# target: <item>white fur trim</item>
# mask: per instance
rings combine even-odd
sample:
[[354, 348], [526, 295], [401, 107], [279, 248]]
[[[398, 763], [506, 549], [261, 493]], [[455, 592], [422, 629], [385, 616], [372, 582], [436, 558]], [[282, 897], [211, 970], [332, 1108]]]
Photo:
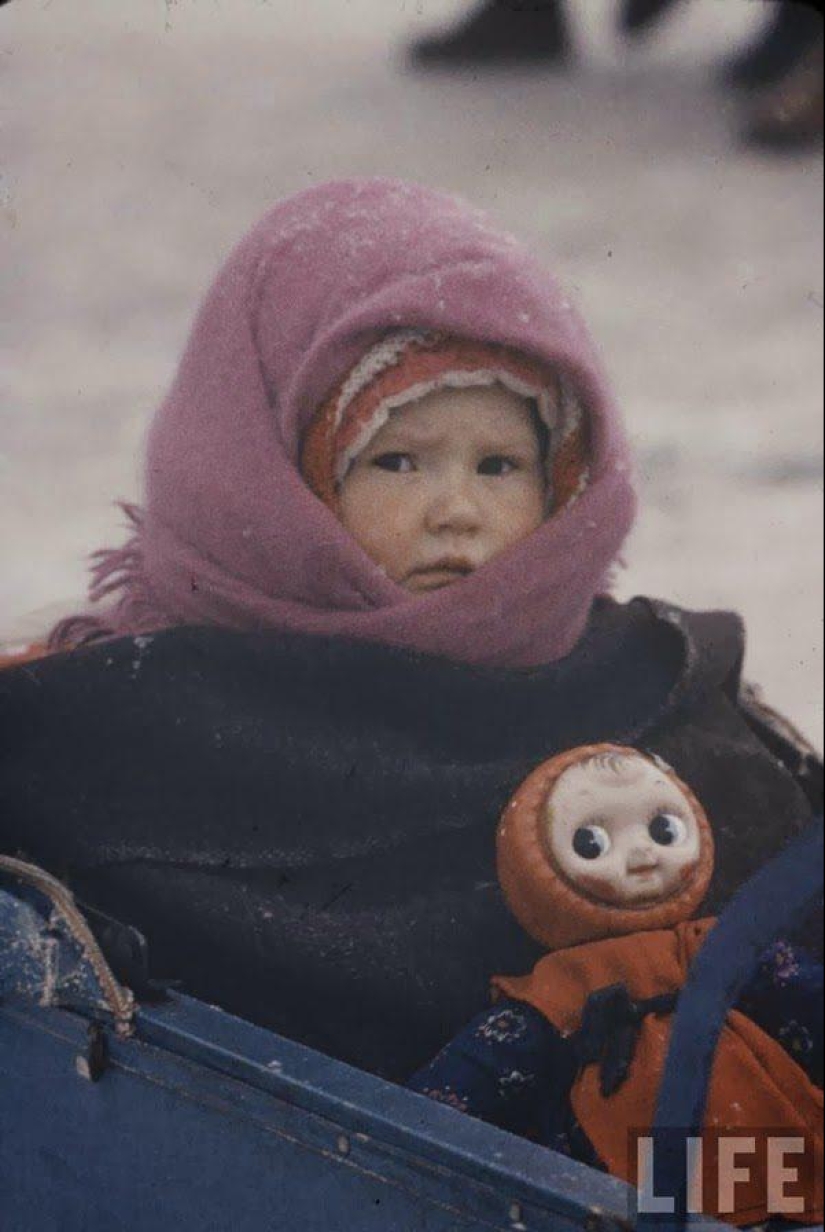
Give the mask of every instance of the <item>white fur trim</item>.
[[[541, 418], [550, 433], [550, 455], [548, 459], [548, 473], [552, 473], [552, 460], [558, 448], [583, 423], [583, 410], [574, 387], [568, 378], [558, 375], [558, 406], [552, 390], [523, 381], [507, 370], [492, 367], [483, 369], [445, 371], [432, 380], [412, 385], [380, 403], [371, 419], [337, 460], [335, 480], [340, 483], [355, 460], [396, 409], [422, 398], [440, 388], [462, 388], [487, 387], [498, 384], [519, 395], [534, 400]], [[397, 330], [369, 349], [352, 370], [340, 393], [335, 410], [335, 427], [340, 426], [348, 406], [379, 374], [395, 364], [412, 344], [425, 345], [438, 342], [439, 334], [414, 329]], [[589, 471], [585, 468], [567, 505], [573, 504], [589, 483]]]
[[583, 417], [582, 408], [577, 395], [569, 379], [563, 376], [558, 376], [560, 399], [559, 425], [561, 429], [561, 439], [566, 440], [581, 424]]
[[432, 335], [418, 330], [411, 329], [396, 331], [368, 350], [354, 367], [341, 390], [336, 407], [335, 416], [335, 428], [340, 425], [345, 411], [350, 402], [384, 370], [396, 363], [405, 350], [413, 343], [425, 343], [431, 339]]
[[587, 487], [590, 479], [590, 472], [588, 467], [584, 467], [579, 476], [576, 487], [568, 499], [565, 503], [564, 508], [569, 508], [580, 497]]
[[499, 384], [522, 397], [530, 398], [536, 401], [541, 418], [551, 432], [557, 425], [556, 410], [549, 391], [516, 378], [508, 371], [492, 368], [467, 371], [455, 370], [442, 372], [432, 380], [411, 385], [380, 403], [377, 407], [369, 423], [365, 425], [347, 449], [342, 452], [338, 459], [336, 469], [336, 481], [340, 482], [348, 472], [350, 466], [388, 419], [391, 412], [403, 406], [416, 401], [441, 388], [468, 388], [489, 387]]

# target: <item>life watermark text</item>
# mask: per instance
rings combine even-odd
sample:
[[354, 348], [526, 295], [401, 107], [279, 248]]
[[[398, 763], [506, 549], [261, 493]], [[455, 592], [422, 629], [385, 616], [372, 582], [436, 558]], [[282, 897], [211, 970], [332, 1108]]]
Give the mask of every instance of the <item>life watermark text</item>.
[[724, 1217], [754, 1212], [756, 1217], [773, 1216], [801, 1219], [821, 1205], [821, 1178], [817, 1178], [816, 1150], [812, 1136], [803, 1132], [713, 1128], [696, 1137], [678, 1129], [657, 1130], [655, 1138], [650, 1131], [632, 1131], [629, 1144], [630, 1173], [637, 1178], [636, 1190], [637, 1214], [653, 1218], [702, 1213]]

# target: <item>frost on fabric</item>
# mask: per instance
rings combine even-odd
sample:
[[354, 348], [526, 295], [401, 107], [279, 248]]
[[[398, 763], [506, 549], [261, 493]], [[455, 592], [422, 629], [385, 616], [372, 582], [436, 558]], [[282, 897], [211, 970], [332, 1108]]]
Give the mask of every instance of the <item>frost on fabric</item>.
[[133, 638], [133, 644], [137, 653], [131, 664], [133, 678], [137, 675], [142, 665], [142, 660], [144, 652], [152, 643], [153, 637], [149, 635], [138, 635]]
[[28, 904], [18, 900], [13, 895], [0, 895], [0, 992], [24, 997], [44, 1007], [72, 1004], [92, 1004], [108, 1008], [84, 948], [78, 940], [70, 936], [61, 913], [55, 907], [45, 919]]
[[372, 250], [375, 246], [375, 240], [374, 236], [367, 234], [360, 234], [353, 232], [342, 237], [348, 254], [351, 258], [356, 259], [361, 256], [364, 252]]

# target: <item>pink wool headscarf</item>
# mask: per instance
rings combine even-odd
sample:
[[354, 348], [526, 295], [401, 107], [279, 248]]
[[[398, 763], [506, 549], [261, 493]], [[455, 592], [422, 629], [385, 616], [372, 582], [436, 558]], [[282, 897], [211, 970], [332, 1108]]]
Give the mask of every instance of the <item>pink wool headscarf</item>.
[[[135, 532], [125, 548], [98, 553], [89, 598], [111, 603], [107, 611], [63, 620], [52, 635], [52, 645], [71, 646], [98, 634], [140, 633], [185, 623], [352, 638], [381, 642], [478, 664], [525, 668], [565, 656], [583, 631], [591, 604], [632, 523], [635, 504], [622, 425], [582, 322], [555, 282], [518, 241], [494, 228], [484, 214], [453, 197], [424, 187], [382, 178], [325, 183], [274, 206], [231, 253], [200, 309], [171, 390], [157, 413], [148, 438], [143, 509], [129, 509]], [[302, 438], [325, 397], [379, 339], [403, 328], [505, 345], [552, 369], [573, 388], [588, 417], [589, 479], [584, 492], [525, 539], [457, 583], [423, 594], [410, 593], [389, 580], [303, 480], [299, 464]]]

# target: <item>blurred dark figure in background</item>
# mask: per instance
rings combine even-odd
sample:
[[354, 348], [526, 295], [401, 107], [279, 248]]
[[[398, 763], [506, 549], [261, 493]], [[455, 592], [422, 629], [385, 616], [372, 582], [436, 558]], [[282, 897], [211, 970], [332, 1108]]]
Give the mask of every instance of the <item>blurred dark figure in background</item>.
[[[822, 136], [823, 60], [823, 19], [815, 6], [802, 0], [773, 0], [765, 3], [766, 21], [756, 38], [722, 67], [725, 84], [760, 92], [751, 106], [745, 129], [746, 140], [768, 146], [796, 147], [815, 143]], [[572, 59], [572, 47], [563, 0], [480, 0], [454, 28], [419, 39], [410, 49], [411, 63], [420, 68], [450, 67], [459, 68], [521, 64], [562, 65]], [[621, 0], [618, 19], [619, 29], [627, 36], [638, 36], [684, 0]]]
[[563, 0], [480, 0], [463, 20], [449, 30], [424, 37], [413, 44], [409, 52], [412, 63], [420, 67], [467, 67], [475, 65], [498, 65], [540, 63], [560, 64], [569, 58], [571, 47]]
[[[764, 0], [767, 19], [754, 40], [723, 66], [723, 74], [729, 84], [745, 88], [757, 88], [775, 84], [794, 67], [821, 35], [822, 19], [814, 5], [803, 0]], [[632, 36], [644, 32], [667, 11], [680, 4], [683, 0], [623, 0], [618, 24], [623, 33]]]
[[757, 98], [752, 106], [744, 135], [750, 144], [792, 149], [821, 143], [823, 135], [823, 96], [825, 81], [823, 66], [823, 38], [821, 24], [819, 38], [776, 84]]
[[[768, 18], [753, 41], [723, 65], [722, 76], [727, 85], [758, 92], [750, 107], [744, 134], [748, 143], [777, 148], [797, 148], [821, 141], [823, 130], [823, 17], [813, 3], [805, 0], [777, 0], [764, 6], [769, 10]], [[622, 32], [631, 37], [645, 31], [667, 11], [683, 0], [623, 0], [619, 21]]]

